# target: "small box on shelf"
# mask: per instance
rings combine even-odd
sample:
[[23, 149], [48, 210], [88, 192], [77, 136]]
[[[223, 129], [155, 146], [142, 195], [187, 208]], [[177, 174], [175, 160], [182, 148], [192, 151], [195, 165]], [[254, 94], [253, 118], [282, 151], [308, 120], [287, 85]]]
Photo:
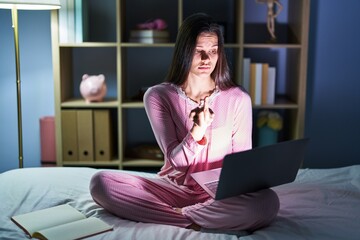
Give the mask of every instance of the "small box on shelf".
[[165, 30], [149, 30], [145, 29], [147, 30], [131, 30], [130, 35], [130, 42], [143, 43], [168, 43], [169, 41], [169, 32]]

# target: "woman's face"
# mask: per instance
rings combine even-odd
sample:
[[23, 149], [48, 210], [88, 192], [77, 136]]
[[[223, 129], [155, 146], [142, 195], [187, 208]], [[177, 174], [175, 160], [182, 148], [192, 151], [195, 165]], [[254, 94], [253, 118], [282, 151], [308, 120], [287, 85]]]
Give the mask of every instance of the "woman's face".
[[201, 77], [209, 77], [215, 68], [218, 58], [218, 36], [214, 33], [201, 33], [197, 38], [196, 49], [193, 57], [191, 66], [190, 73], [191, 74]]

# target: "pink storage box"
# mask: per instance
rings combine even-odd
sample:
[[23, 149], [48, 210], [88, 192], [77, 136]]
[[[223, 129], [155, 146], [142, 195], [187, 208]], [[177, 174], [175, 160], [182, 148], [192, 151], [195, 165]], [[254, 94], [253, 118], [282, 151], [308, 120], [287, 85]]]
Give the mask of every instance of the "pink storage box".
[[40, 130], [41, 152], [41, 162], [44, 163], [56, 163], [56, 158], [55, 137], [55, 120], [53, 116], [46, 116], [41, 118], [40, 119]]

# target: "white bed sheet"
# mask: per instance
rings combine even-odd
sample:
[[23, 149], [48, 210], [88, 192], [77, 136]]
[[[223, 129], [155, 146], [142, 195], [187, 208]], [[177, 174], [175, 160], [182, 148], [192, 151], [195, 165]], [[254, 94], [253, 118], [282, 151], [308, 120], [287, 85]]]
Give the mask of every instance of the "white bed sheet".
[[[139, 223], [115, 217], [94, 203], [89, 193], [89, 182], [92, 175], [98, 170], [90, 168], [30, 168], [13, 170], [0, 174], [0, 239], [27, 239], [23, 231], [10, 220], [11, 216], [61, 204], [68, 203], [88, 216], [97, 216], [115, 227], [113, 231], [94, 236], [88, 239], [128, 239], [165, 240], [188, 239], [192, 240], [231, 239], [251, 240], [272, 239], [360, 239], [360, 165], [341, 168], [317, 170], [313, 169], [300, 169], [295, 182], [273, 188], [279, 195], [281, 207], [278, 216], [272, 225], [247, 236], [238, 237], [234, 235], [219, 233], [204, 233], [172, 226], [153, 224]], [[138, 175], [152, 177], [155, 175], [147, 173], [133, 172]]]

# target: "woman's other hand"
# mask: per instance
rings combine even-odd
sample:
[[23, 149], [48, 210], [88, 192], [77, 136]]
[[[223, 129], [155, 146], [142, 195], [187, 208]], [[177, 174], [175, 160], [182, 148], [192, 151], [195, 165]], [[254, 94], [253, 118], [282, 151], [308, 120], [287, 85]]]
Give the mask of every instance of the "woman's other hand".
[[192, 129], [190, 131], [194, 139], [194, 140], [199, 141], [204, 137], [206, 130], [211, 124], [214, 118], [214, 113], [209, 107], [209, 100], [207, 96], [204, 100], [201, 100], [199, 106], [191, 111], [189, 118], [194, 122]]

